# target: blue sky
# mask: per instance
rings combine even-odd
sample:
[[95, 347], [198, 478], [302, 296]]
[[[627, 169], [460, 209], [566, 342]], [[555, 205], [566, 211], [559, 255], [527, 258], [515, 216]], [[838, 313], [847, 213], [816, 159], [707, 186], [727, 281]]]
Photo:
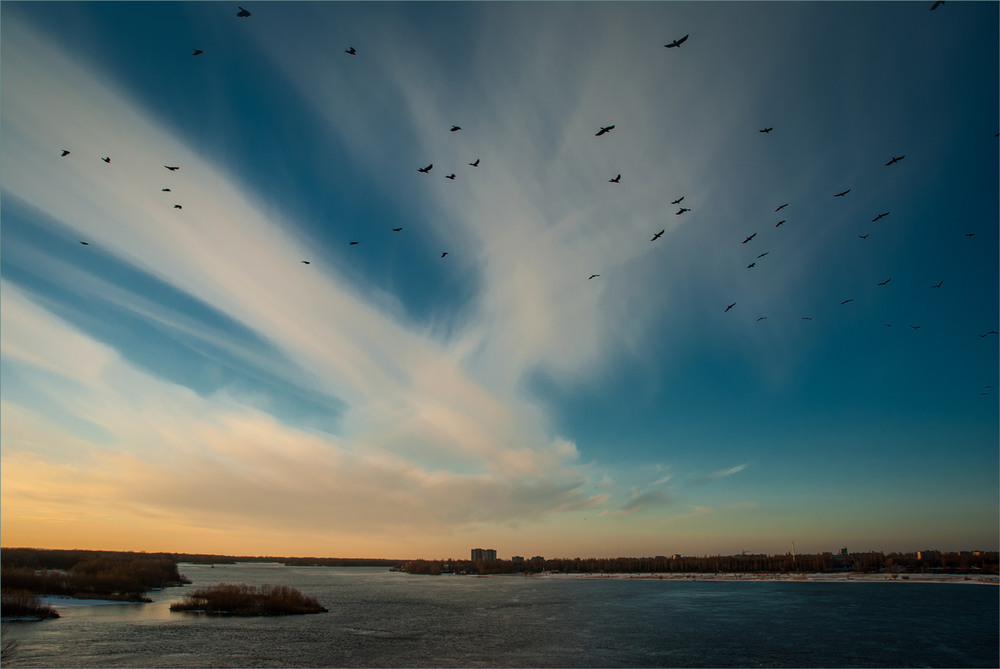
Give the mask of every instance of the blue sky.
[[998, 505], [998, 304], [998, 3], [852, 3], [248, 3], [249, 18], [228, 3], [1, 3], [0, 36], [2, 275], [2, 543], [8, 545], [271, 554], [458, 558], [477, 545], [509, 555], [584, 556], [729, 553], [838, 550], [998, 549]]

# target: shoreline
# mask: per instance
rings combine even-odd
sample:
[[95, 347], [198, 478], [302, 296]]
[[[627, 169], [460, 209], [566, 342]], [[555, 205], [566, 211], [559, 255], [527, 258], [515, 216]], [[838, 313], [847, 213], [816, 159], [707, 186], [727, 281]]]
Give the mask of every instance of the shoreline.
[[562, 579], [660, 580], [706, 582], [710, 581], [727, 582], [800, 582], [823, 583], [881, 583], [885, 582], [906, 583], [929, 583], [983, 585], [1000, 585], [1000, 575], [941, 574], [828, 573], [787, 573], [721, 572], [719, 573], [673, 573], [667, 574], [645, 573], [546, 573], [529, 575], [529, 578]]

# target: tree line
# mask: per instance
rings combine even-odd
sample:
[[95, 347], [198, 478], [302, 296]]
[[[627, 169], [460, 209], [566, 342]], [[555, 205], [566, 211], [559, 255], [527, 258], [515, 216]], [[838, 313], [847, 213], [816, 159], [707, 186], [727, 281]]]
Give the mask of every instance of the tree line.
[[741, 572], [770, 573], [819, 573], [843, 570], [865, 573], [885, 572], [896, 573], [971, 573], [998, 574], [998, 553], [994, 551], [925, 554], [868, 552], [844, 554], [825, 553], [800, 555], [735, 555], [652, 557], [582, 558], [533, 559], [521, 561], [501, 560], [489, 561], [453, 560], [413, 560], [402, 563], [401, 570], [415, 574], [463, 573], [472, 574], [540, 573], [545, 572], [580, 573], [732, 573]]

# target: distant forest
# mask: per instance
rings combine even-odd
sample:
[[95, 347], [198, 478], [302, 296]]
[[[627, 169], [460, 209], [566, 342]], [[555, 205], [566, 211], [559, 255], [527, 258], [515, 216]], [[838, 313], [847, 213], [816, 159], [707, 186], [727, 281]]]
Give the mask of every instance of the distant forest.
[[401, 567], [403, 571], [416, 574], [463, 573], [476, 574], [533, 573], [551, 572], [576, 573], [782, 573], [850, 571], [868, 573], [931, 573], [998, 574], [998, 553], [985, 551], [946, 553], [936, 552], [918, 553], [888, 553], [874, 552], [858, 553], [791, 555], [676, 556], [599, 558], [546, 559], [538, 557], [523, 561], [419, 560], [405, 562]]

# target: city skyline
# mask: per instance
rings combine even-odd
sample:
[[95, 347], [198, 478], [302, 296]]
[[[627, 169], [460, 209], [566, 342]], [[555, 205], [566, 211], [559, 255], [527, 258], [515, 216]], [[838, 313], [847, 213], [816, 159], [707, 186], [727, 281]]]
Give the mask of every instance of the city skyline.
[[840, 3], [326, 3], [226, 3], [3, 3], [0, 33], [2, 243], [0, 249], [1, 539], [4, 546], [271, 555], [439, 558], [490, 545], [518, 555], [702, 554], [822, 552], [844, 545], [883, 552], [997, 550], [1000, 539], [998, 212], [998, 3]]

